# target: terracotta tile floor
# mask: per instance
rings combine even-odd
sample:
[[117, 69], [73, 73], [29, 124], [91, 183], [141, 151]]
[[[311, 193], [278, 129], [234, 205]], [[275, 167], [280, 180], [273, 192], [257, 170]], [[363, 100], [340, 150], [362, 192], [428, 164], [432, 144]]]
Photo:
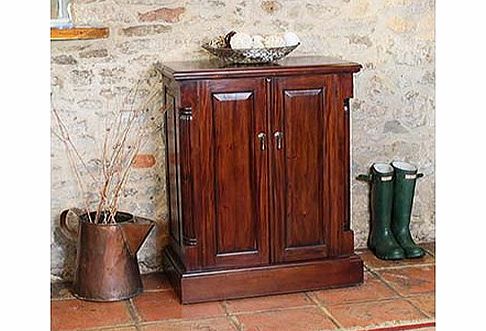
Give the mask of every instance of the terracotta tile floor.
[[57, 283], [51, 285], [51, 320], [52, 330], [156, 331], [166, 330], [171, 331], [197, 330], [212, 331], [283, 331], [362, 330], [415, 330], [428, 331], [435, 330], [435, 243], [422, 244], [428, 253], [424, 258], [390, 262], [378, 260], [367, 250], [361, 250], [357, 252], [365, 261], [365, 280], [363, 285], [354, 287], [235, 300], [230, 300], [190, 305], [180, 305], [166, 278], [161, 273], [142, 276], [146, 292], [133, 299], [112, 303], [96, 303], [77, 300], [69, 293], [69, 284]]

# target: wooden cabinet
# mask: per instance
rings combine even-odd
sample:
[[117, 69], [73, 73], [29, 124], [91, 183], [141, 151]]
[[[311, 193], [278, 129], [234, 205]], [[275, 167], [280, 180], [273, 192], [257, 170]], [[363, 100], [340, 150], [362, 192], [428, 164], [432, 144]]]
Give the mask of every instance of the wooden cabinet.
[[349, 100], [353, 92], [353, 74], [361, 69], [359, 64], [322, 57], [296, 57], [286, 59], [277, 65], [243, 66], [226, 66], [214, 61], [162, 63], [159, 68], [164, 78], [164, 101], [169, 110], [166, 116], [166, 145], [170, 240], [164, 254], [166, 271], [183, 303], [291, 292], [356, 284], [363, 281], [362, 261], [353, 252], [353, 233], [350, 228], [349, 197]]

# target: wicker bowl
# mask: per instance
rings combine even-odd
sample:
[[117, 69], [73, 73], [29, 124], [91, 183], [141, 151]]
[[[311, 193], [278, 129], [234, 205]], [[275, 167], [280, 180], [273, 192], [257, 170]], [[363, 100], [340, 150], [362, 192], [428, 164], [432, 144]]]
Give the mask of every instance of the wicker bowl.
[[271, 48], [262, 48], [240, 49], [233, 49], [225, 47], [218, 47], [210, 42], [202, 45], [203, 48], [212, 54], [216, 56], [225, 62], [239, 64], [253, 64], [274, 62], [280, 60], [291, 52], [301, 44], [299, 43], [292, 46], [277, 47]]

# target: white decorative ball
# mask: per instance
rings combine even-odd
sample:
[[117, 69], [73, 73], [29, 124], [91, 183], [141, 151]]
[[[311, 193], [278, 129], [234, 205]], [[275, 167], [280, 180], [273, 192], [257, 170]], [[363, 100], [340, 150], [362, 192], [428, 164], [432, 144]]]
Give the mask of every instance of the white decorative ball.
[[281, 36], [275, 35], [271, 35], [264, 38], [263, 42], [265, 46], [265, 47], [269, 48], [278, 47], [282, 47], [286, 45], [285, 41]]
[[263, 48], [265, 47], [264, 42], [264, 38], [260, 35], [256, 35], [252, 36], [252, 48]]
[[299, 37], [294, 33], [292, 32], [286, 32], [283, 36], [286, 46], [292, 46], [297, 45], [300, 41]]
[[230, 44], [232, 49], [245, 49], [252, 48], [253, 41], [251, 36], [247, 34], [243, 33], [237, 33], [232, 36], [230, 40]]

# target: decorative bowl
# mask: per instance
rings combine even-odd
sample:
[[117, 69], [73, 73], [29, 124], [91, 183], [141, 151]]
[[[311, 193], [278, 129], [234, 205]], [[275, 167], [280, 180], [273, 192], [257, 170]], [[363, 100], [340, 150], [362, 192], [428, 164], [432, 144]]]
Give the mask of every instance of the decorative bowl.
[[203, 43], [202, 48], [203, 48], [212, 54], [216, 56], [225, 62], [239, 64], [253, 64], [274, 62], [280, 60], [291, 52], [300, 45], [300, 43], [290, 46], [266, 48], [231, 49], [223, 46], [219, 46], [214, 42]]

